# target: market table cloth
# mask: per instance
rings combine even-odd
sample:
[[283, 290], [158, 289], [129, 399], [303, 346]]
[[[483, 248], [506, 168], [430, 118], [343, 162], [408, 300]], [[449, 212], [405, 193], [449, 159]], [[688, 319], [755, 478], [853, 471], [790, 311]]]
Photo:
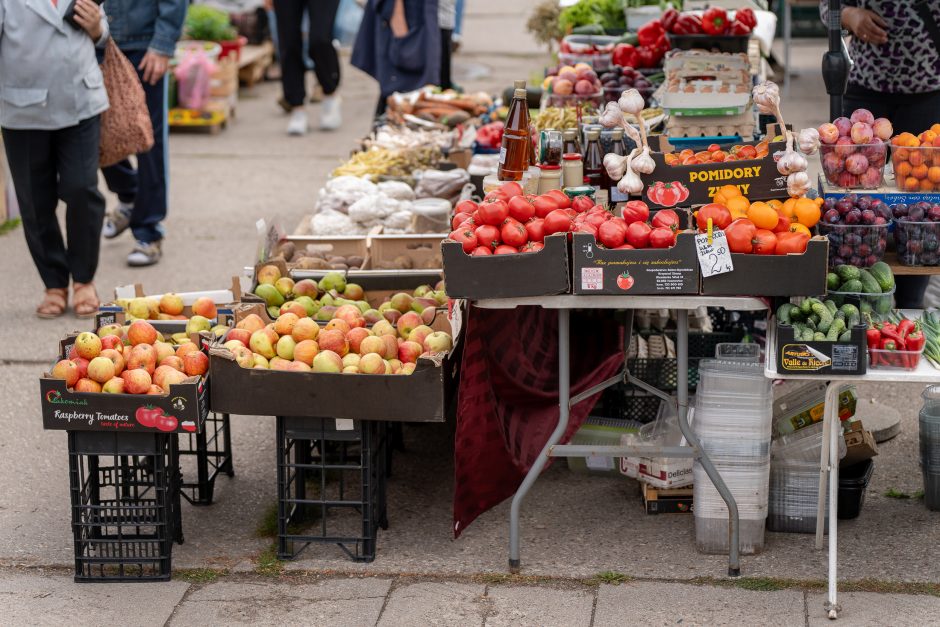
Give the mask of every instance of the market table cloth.
[[[468, 308], [459, 388], [455, 447], [454, 534], [456, 538], [478, 516], [514, 494], [547, 441], [559, 418], [558, 395], [558, 312], [530, 306], [507, 310]], [[616, 374], [623, 364], [623, 329], [608, 312], [572, 312], [571, 337], [571, 397]], [[567, 443], [588, 415], [598, 398], [598, 393], [572, 408], [570, 422], [561, 443]]]

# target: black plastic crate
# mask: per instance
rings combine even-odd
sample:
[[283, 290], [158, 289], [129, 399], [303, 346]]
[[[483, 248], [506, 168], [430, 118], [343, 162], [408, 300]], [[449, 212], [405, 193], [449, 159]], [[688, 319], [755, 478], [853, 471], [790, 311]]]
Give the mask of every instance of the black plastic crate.
[[660, 398], [638, 390], [631, 385], [620, 384], [606, 389], [591, 414], [621, 420], [634, 420], [645, 424], [653, 421], [657, 416], [661, 402]]
[[870, 459], [859, 463], [839, 469], [838, 510], [838, 519], [842, 520], [858, 518], [865, 500], [865, 493], [873, 472], [874, 461]]
[[172, 543], [183, 543], [180, 501], [180, 479], [176, 434], [78, 432], [68, 432], [70, 489], [76, 582], [166, 581], [170, 579]]
[[278, 559], [293, 559], [311, 543], [335, 544], [356, 562], [372, 562], [375, 558], [378, 528], [387, 529], [386, 498], [386, 484], [389, 450], [388, 424], [384, 422], [354, 421], [352, 430], [339, 430], [334, 419], [278, 416], [277, 421], [278, 538]]
[[207, 417], [200, 433], [179, 433], [179, 450], [182, 479], [181, 489], [183, 498], [193, 505], [207, 505], [212, 504], [216, 477], [221, 473], [234, 477], [229, 414], [210, 413]]

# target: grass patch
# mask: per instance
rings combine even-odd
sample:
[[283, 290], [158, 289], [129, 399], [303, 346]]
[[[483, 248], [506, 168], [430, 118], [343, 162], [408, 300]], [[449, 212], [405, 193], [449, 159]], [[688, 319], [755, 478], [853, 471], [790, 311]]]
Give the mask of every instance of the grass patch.
[[19, 227], [21, 223], [21, 219], [17, 217], [6, 221], [0, 224], [0, 235], [3, 235], [14, 230]]
[[283, 563], [277, 558], [276, 549], [276, 545], [272, 544], [269, 548], [266, 549], [259, 555], [255, 572], [261, 575], [268, 576], [280, 576], [283, 572]]
[[618, 585], [632, 580], [633, 578], [625, 574], [614, 571], [602, 571], [589, 580], [596, 584], [603, 584]]
[[256, 536], [264, 538], [272, 538], [277, 536], [278, 506], [276, 502], [269, 506], [265, 511], [256, 528]]
[[894, 488], [892, 488], [884, 493], [884, 497], [899, 499], [899, 500], [914, 499], [924, 499], [924, 492], [922, 489], [910, 494], [901, 491]]
[[190, 583], [210, 583], [227, 574], [227, 570], [222, 569], [200, 568], [194, 569], [184, 569], [176, 572], [174, 578], [180, 580], [186, 581]]

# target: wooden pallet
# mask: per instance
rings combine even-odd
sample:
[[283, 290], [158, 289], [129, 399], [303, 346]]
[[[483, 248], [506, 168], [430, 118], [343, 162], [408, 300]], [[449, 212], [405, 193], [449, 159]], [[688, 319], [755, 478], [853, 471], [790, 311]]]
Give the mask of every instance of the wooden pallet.
[[229, 110], [227, 106], [210, 110], [198, 111], [189, 109], [173, 108], [168, 113], [168, 125], [171, 131], [178, 132], [193, 132], [206, 133], [214, 135], [226, 128], [229, 116]]
[[274, 48], [271, 42], [267, 41], [259, 45], [246, 45], [241, 50], [238, 65], [238, 76], [241, 83], [250, 88], [263, 79], [267, 68], [273, 63], [274, 55]]
[[692, 486], [669, 489], [662, 489], [651, 486], [640, 480], [641, 492], [646, 510], [648, 514], [669, 513], [692, 513], [692, 500], [693, 490]]

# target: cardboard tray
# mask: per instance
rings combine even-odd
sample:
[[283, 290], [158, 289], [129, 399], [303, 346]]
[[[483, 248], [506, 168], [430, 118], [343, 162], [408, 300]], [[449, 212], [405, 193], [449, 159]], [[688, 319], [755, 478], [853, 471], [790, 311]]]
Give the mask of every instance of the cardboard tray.
[[[178, 420], [177, 428], [166, 432], [179, 433], [202, 432], [209, 410], [209, 385], [207, 377], [191, 377], [182, 383], [170, 386], [170, 394], [157, 395], [90, 393], [81, 393], [69, 391], [64, 381], [45, 374], [40, 378], [41, 406], [44, 429], [55, 430], [131, 432], [140, 433], [164, 433], [158, 429], [144, 426], [137, 422], [135, 415], [138, 409], [150, 407], [162, 409], [164, 415], [173, 416]], [[60, 342], [59, 359], [65, 358], [77, 334], [69, 336]]]
[[705, 295], [753, 296], [808, 296], [826, 293], [826, 277], [828, 269], [828, 238], [818, 236], [810, 239], [805, 253], [782, 255], [731, 254], [734, 271], [703, 278], [701, 293]]
[[555, 295], [570, 292], [569, 260], [567, 234], [561, 233], [546, 237], [542, 251], [515, 255], [495, 255], [479, 257], [472, 257], [464, 252], [461, 244], [452, 240], [445, 240], [442, 244], [444, 271], [447, 293], [450, 298], [461, 298], [474, 300], [492, 298], [510, 298]]
[[775, 349], [777, 372], [783, 374], [819, 375], [824, 376], [829, 374], [852, 375], [864, 375], [867, 370], [867, 357], [866, 326], [858, 325], [852, 329], [851, 340], [847, 342], [806, 342], [794, 340], [793, 326], [778, 324], [775, 317], [770, 322], [776, 326], [776, 345]]
[[[191, 306], [196, 299], [202, 297], [210, 297], [217, 306], [217, 318], [213, 320], [214, 324], [231, 325], [233, 318], [232, 303], [237, 301], [241, 288], [238, 278], [233, 278], [232, 285], [228, 290], [210, 290], [178, 293], [184, 304], [183, 314], [187, 319], [193, 315]], [[154, 298], [159, 299], [163, 294], [146, 294], [142, 284], [135, 284], [115, 288], [115, 300], [110, 303], [101, 305], [95, 319], [96, 328], [109, 324], [125, 324], [127, 320], [125, 310], [115, 302], [119, 299], [142, 298]], [[188, 320], [148, 320], [158, 331], [164, 334], [184, 331]]]
[[[572, 288], [573, 294], [656, 295], [699, 294], [700, 270], [694, 240], [694, 233], [683, 232], [678, 234], [676, 245], [668, 249], [610, 250], [598, 246], [594, 236], [584, 233], [573, 233], [572, 244], [573, 283]], [[623, 275], [630, 275], [626, 283]]]

